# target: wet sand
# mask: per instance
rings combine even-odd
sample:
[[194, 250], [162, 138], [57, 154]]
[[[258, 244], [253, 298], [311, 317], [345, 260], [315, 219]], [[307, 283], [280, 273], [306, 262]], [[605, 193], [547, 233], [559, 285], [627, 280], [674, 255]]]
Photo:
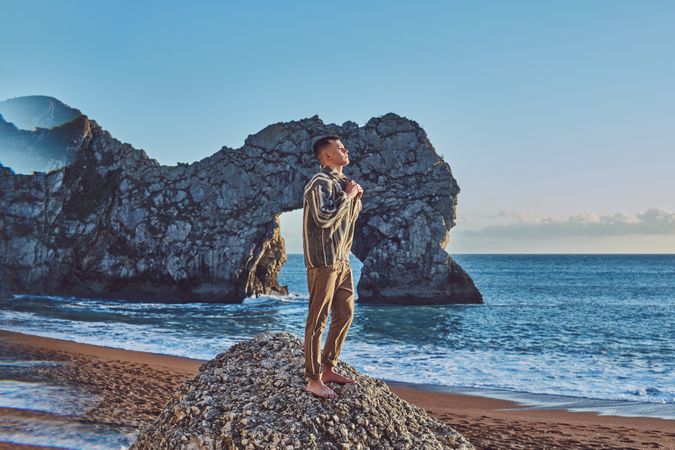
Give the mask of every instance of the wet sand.
[[[675, 420], [610, 416], [603, 416], [588, 412], [571, 412], [564, 410], [542, 410], [526, 409], [514, 402], [476, 396], [432, 391], [407, 383], [388, 382], [390, 389], [403, 399], [425, 409], [432, 415], [449, 424], [463, 434], [479, 449], [675, 449]], [[60, 365], [40, 366], [26, 374], [26, 381], [47, 381], [51, 383], [74, 386], [101, 398], [97, 404], [73, 420], [137, 429], [155, 417], [177, 387], [197, 374], [199, 368], [205, 361], [201, 360], [105, 347], [0, 330], [0, 358], [14, 358], [24, 360], [60, 361]], [[27, 417], [45, 420], [56, 420], [52, 414], [0, 407], [0, 427], [10, 427], [13, 418]], [[15, 449], [49, 448], [0, 443], [0, 450]]]

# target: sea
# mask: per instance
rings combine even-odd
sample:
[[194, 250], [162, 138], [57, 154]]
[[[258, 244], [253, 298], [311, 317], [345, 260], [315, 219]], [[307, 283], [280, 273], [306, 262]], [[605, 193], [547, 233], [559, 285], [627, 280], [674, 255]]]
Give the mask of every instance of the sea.
[[[471, 305], [398, 306], [360, 304], [357, 293], [354, 318], [340, 358], [365, 374], [387, 380], [415, 383], [427, 389], [507, 399], [532, 408], [561, 408], [605, 414], [675, 419], [675, 254], [457, 254], [452, 257], [468, 272], [483, 295], [485, 304]], [[189, 304], [139, 303], [78, 297], [13, 295], [0, 299], [0, 329], [100, 345], [209, 360], [234, 344], [266, 331], [288, 331], [302, 339], [308, 305], [307, 280], [302, 254], [290, 254], [280, 274], [280, 283], [289, 287], [289, 295], [248, 298], [241, 304], [193, 303]], [[18, 381], [0, 380], [0, 406], [52, 411], [73, 404], [73, 394], [53, 385], [26, 390]], [[122, 448], [133, 436], [107, 430], [80, 448]], [[63, 447], [75, 448], [95, 430], [75, 430]], [[12, 441], [33, 444], [41, 442], [30, 430]], [[351, 264], [357, 286], [362, 263], [352, 255]], [[3, 361], [0, 365], [28, 364], [20, 361]], [[9, 438], [0, 427], [0, 442]]]

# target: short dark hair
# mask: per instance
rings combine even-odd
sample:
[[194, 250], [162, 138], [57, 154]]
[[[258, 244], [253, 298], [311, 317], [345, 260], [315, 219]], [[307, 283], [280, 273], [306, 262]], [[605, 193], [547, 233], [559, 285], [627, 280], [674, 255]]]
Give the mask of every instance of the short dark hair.
[[313, 151], [316, 158], [319, 159], [319, 155], [321, 150], [326, 146], [330, 145], [331, 141], [339, 140], [341, 138], [336, 135], [328, 135], [320, 138], [313, 143]]

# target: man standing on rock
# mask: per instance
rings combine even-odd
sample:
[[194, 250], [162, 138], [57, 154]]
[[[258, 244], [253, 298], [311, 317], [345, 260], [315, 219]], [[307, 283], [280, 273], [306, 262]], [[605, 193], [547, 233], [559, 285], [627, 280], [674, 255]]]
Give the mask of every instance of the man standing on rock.
[[[320, 164], [320, 171], [311, 178], [304, 188], [303, 221], [303, 247], [309, 292], [309, 307], [304, 340], [305, 364], [305, 377], [309, 379], [306, 390], [319, 397], [334, 398], [338, 395], [324, 383], [333, 382], [344, 384], [355, 383], [351, 379], [334, 372], [343, 345], [354, 314], [354, 287], [349, 258], [354, 232], [354, 224], [362, 208], [361, 198], [363, 190], [359, 184], [347, 178], [342, 172], [343, 166], [349, 164], [349, 154], [338, 136], [330, 135], [319, 139], [313, 143], [314, 154]], [[324, 349], [321, 354], [321, 336], [326, 324], [330, 309], [331, 321]]]

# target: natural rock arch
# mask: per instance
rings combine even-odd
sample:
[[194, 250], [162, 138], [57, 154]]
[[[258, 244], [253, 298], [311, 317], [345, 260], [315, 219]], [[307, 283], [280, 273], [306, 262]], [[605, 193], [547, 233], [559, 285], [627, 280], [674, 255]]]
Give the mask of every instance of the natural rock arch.
[[[165, 166], [128, 144], [119, 142], [93, 120], [81, 115], [71, 123], [69, 156], [73, 154], [72, 142], [77, 145], [74, 159], [58, 170], [21, 175], [0, 164], [0, 232], [2, 236], [0, 282], [3, 291], [76, 295], [133, 300], [173, 301], [238, 302], [251, 295], [287, 292], [278, 282], [278, 273], [286, 258], [283, 240], [279, 231], [279, 214], [301, 208], [304, 184], [319, 168], [310, 149], [314, 139], [324, 134], [337, 134], [350, 150], [350, 164], [344, 172], [364, 186], [363, 209], [357, 223], [352, 251], [363, 263], [362, 275], [357, 287], [359, 302], [415, 304], [482, 303], [481, 295], [466, 272], [443, 250], [455, 219], [456, 196], [460, 190], [447, 163], [437, 154], [423, 129], [415, 122], [391, 113], [369, 120], [362, 128], [350, 120], [341, 125], [326, 124], [317, 117], [273, 124], [248, 137], [240, 149], [225, 148], [195, 163]], [[49, 131], [40, 129], [42, 140], [49, 142]]]

